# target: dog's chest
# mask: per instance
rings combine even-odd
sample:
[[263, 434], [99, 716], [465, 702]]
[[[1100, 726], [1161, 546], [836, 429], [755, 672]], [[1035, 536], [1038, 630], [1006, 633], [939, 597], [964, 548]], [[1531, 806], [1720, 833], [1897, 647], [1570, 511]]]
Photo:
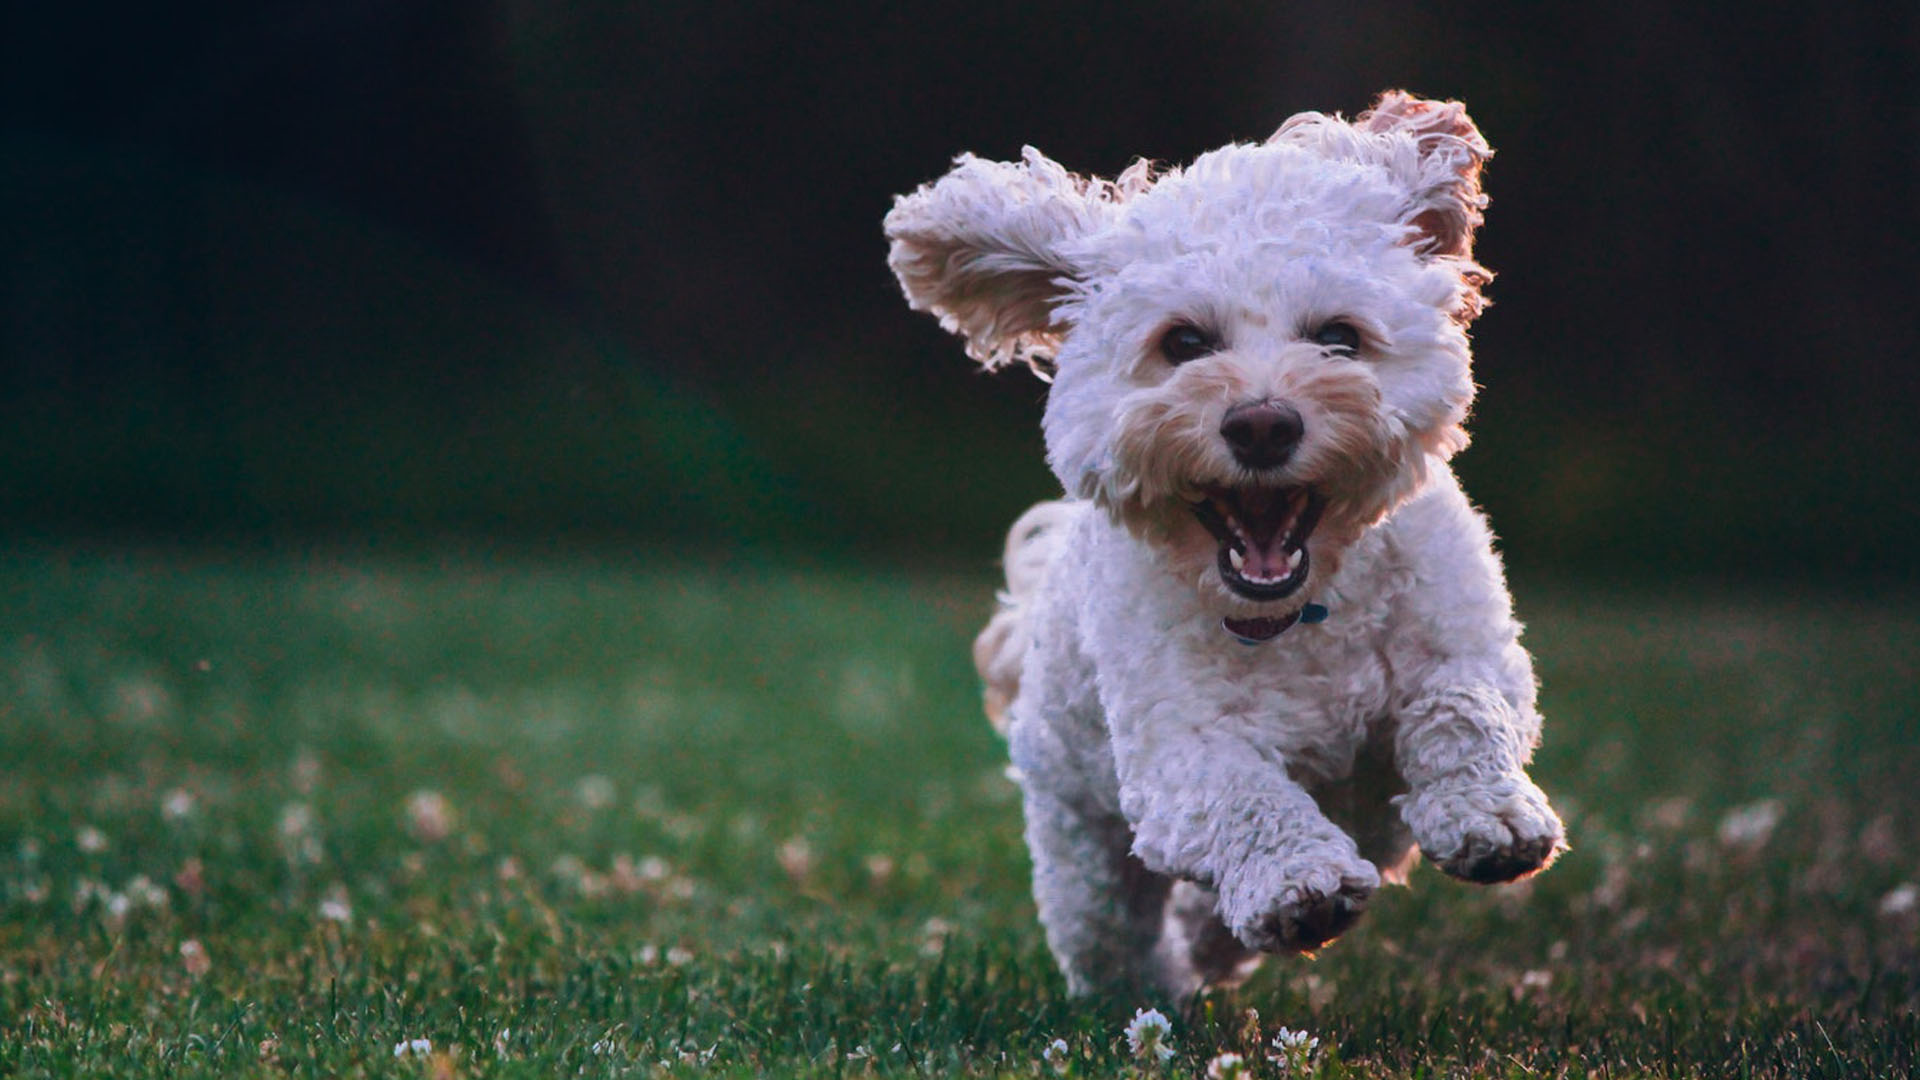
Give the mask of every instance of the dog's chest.
[[1170, 576], [1144, 573], [1109, 578], [1095, 572], [1084, 597], [1082, 640], [1095, 667], [1101, 707], [1117, 735], [1124, 728], [1145, 746], [1201, 726], [1284, 757], [1296, 778], [1309, 784], [1344, 779], [1367, 740], [1384, 734], [1392, 696], [1390, 673], [1383, 646], [1389, 598], [1369, 585], [1389, 578], [1372, 572], [1377, 554], [1363, 541], [1337, 594], [1330, 594], [1326, 621], [1296, 624], [1269, 641], [1244, 645]]
[[1285, 755], [1298, 780], [1321, 781], [1343, 779], [1360, 748], [1387, 720], [1390, 698], [1388, 670], [1369, 635], [1342, 632], [1338, 627], [1303, 625], [1292, 628], [1277, 639], [1251, 647], [1233, 643], [1239, 654], [1227, 650], [1214, 675], [1223, 718], [1244, 717], [1253, 737]]

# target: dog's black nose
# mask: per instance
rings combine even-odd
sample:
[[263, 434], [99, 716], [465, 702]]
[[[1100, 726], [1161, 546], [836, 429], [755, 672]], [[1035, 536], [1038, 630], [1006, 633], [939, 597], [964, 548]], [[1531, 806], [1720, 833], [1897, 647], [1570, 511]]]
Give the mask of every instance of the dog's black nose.
[[1248, 468], [1259, 469], [1275, 467], [1285, 463], [1296, 449], [1304, 430], [1302, 416], [1288, 404], [1270, 401], [1233, 406], [1225, 415], [1219, 429], [1237, 461]]

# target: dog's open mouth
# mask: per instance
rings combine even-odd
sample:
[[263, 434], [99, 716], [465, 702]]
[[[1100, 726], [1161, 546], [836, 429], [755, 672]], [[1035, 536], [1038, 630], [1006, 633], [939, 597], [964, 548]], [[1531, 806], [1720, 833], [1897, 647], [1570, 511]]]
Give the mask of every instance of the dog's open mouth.
[[1259, 602], [1281, 600], [1293, 594], [1307, 579], [1311, 564], [1306, 544], [1324, 509], [1324, 498], [1307, 487], [1278, 488], [1209, 489], [1205, 498], [1193, 505], [1194, 514], [1219, 543], [1217, 568], [1228, 589], [1246, 599]]

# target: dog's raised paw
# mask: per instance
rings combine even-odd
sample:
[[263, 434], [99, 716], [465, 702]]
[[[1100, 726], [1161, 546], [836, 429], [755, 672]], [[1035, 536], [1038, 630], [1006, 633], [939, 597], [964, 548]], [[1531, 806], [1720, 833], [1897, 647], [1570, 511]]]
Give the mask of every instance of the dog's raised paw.
[[1235, 935], [1247, 947], [1266, 952], [1306, 952], [1329, 943], [1350, 928], [1364, 912], [1378, 882], [1346, 876], [1324, 885], [1293, 884], [1283, 888], [1272, 902], [1231, 925]]
[[1559, 836], [1542, 836], [1515, 840], [1510, 844], [1503, 846], [1490, 843], [1480, 836], [1470, 837], [1461, 850], [1439, 865], [1444, 872], [1460, 879], [1482, 884], [1510, 882], [1542, 869], [1558, 851]]
[[1403, 806], [1403, 815], [1426, 857], [1450, 876], [1481, 884], [1509, 882], [1546, 868], [1564, 848], [1564, 827], [1539, 788], [1523, 777], [1503, 777], [1496, 781], [1414, 793]]

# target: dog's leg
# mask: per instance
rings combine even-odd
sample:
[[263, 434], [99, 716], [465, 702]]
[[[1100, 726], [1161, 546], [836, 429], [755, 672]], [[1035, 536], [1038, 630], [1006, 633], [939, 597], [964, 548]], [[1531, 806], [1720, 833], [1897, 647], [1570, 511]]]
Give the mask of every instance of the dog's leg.
[[1402, 816], [1425, 855], [1449, 875], [1480, 883], [1507, 882], [1544, 868], [1564, 847], [1564, 827], [1543, 793], [1523, 771], [1538, 724], [1527, 725], [1509, 700], [1490, 687], [1468, 684], [1430, 693], [1403, 708], [1395, 754], [1411, 791], [1397, 799]]
[[1159, 982], [1182, 999], [1208, 986], [1231, 987], [1243, 982], [1259, 965], [1261, 954], [1244, 946], [1218, 915], [1218, 895], [1190, 881], [1175, 882], [1167, 907], [1158, 960]]
[[1099, 992], [1132, 995], [1157, 989], [1177, 997], [1189, 988], [1167, 984], [1155, 970], [1153, 955], [1161, 934], [1170, 880], [1147, 869], [1131, 852], [1131, 832], [1120, 816], [1064, 800], [1052, 792], [1029, 784], [1025, 800], [1027, 839], [1033, 861], [1034, 893], [1047, 940], [1068, 981], [1069, 992], [1078, 995]]
[[1409, 790], [1394, 801], [1423, 854], [1450, 875], [1477, 882], [1509, 881], [1545, 867], [1564, 847], [1563, 824], [1525, 770], [1541, 734], [1532, 661], [1524, 648], [1489, 530], [1448, 473], [1440, 473], [1427, 495], [1404, 508], [1395, 518], [1408, 579], [1426, 584], [1396, 599], [1386, 651], [1393, 680], [1393, 758]]
[[1381, 880], [1377, 868], [1361, 856], [1353, 839], [1324, 815], [1311, 795], [1289, 777], [1270, 747], [1263, 749], [1230, 734], [1237, 726], [1230, 717], [1210, 724], [1170, 723], [1155, 732], [1136, 725], [1116, 725], [1115, 760], [1121, 780], [1121, 804], [1135, 830], [1135, 851], [1149, 868], [1217, 890], [1219, 917], [1245, 947], [1268, 952], [1309, 951], [1337, 937], [1359, 917]]

